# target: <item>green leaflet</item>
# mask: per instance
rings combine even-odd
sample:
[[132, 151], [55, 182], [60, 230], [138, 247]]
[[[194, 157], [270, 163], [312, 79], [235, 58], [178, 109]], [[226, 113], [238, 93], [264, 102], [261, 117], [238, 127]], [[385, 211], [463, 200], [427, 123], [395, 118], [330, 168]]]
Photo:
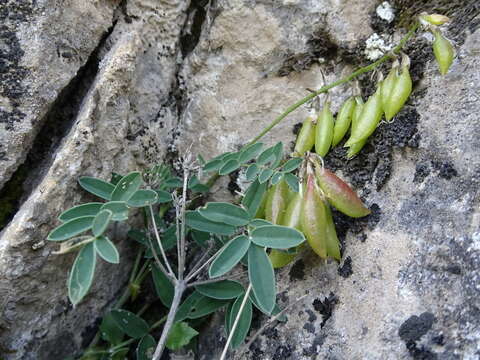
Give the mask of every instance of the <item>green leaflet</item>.
[[[231, 343], [231, 348], [236, 348], [243, 343], [250, 329], [252, 317], [252, 302], [248, 298], [243, 309], [236, 327], [234, 331]], [[243, 300], [245, 295], [239, 296], [233, 305], [230, 311], [229, 316], [229, 327], [228, 329], [230, 333], [232, 327], [239, 312]]]
[[97, 202], [90, 202], [92, 203], [87, 203], [73, 207], [63, 212], [58, 218], [63, 222], [65, 222], [79, 217], [88, 216], [96, 216], [100, 209], [103, 203]]
[[98, 237], [104, 233], [108, 226], [111, 219], [113, 215], [113, 213], [109, 210], [103, 209], [105, 210], [102, 210], [95, 216], [92, 227], [92, 232], [95, 237]]
[[66, 240], [84, 232], [92, 228], [93, 223], [95, 216], [85, 216], [73, 219], [66, 222], [51, 231], [46, 240], [53, 241], [61, 241]]
[[254, 229], [251, 234], [251, 241], [257, 245], [266, 247], [270, 248], [281, 249], [285, 249], [297, 246], [306, 240], [305, 239], [303, 234], [297, 230], [289, 227], [277, 225], [269, 225], [260, 227]]
[[252, 288], [259, 305], [263, 311], [269, 314], [271, 313], [275, 305], [276, 295], [275, 277], [272, 265], [263, 247], [252, 244], [249, 249], [248, 254], [248, 272], [251, 285], [252, 283]]
[[154, 205], [157, 201], [158, 200], [158, 196], [156, 192], [152, 190], [146, 189], [144, 190], [137, 190], [127, 202], [128, 206], [133, 207], [142, 207], [150, 205]]
[[136, 360], [151, 360], [151, 357], [156, 347], [156, 342], [154, 338], [150, 335], [148, 334], [141, 338], [141, 339], [138, 344], [136, 351]]
[[111, 201], [106, 203], [102, 206], [101, 210], [110, 210], [112, 213], [112, 220], [115, 221], [123, 221], [128, 219], [128, 208], [125, 202], [123, 201]]
[[195, 303], [188, 314], [188, 319], [197, 319], [210, 314], [223, 307], [228, 304], [228, 301], [226, 300], [215, 299], [200, 295], [200, 298]]
[[234, 226], [241, 226], [245, 225], [249, 222], [251, 218], [248, 212], [242, 208], [233, 204], [225, 202], [209, 202], [203, 207], [198, 210], [201, 215], [205, 218], [211, 221], [215, 222], [222, 223]]
[[244, 293], [243, 286], [239, 282], [230, 280], [225, 280], [216, 282], [198, 285], [194, 288], [201, 294], [210, 298], [223, 300], [230, 299], [234, 299]]
[[104, 181], [93, 177], [84, 177], [80, 177], [78, 181], [81, 187], [87, 191], [101, 198], [106, 200], [110, 200], [113, 192], [116, 187], [110, 183]]
[[113, 318], [116, 324], [124, 333], [133, 338], [138, 339], [148, 334], [149, 330], [149, 326], [146, 321], [141, 318], [133, 313], [125, 310], [118, 309], [111, 312]]
[[244, 198], [242, 200], [242, 204], [247, 210], [252, 217], [256, 214], [261, 204], [263, 196], [266, 191], [267, 185], [266, 183], [261, 184], [258, 180], [255, 180], [249, 187], [245, 194]]
[[241, 151], [239, 159], [239, 162], [243, 164], [246, 163], [255, 158], [259, 155], [262, 149], [263, 145], [263, 143], [256, 143], [247, 147], [243, 150]]
[[176, 322], [172, 327], [167, 338], [166, 347], [171, 350], [177, 350], [181, 348], [189, 343], [193, 337], [199, 334], [195, 329], [191, 328], [187, 323], [183, 322]]
[[235, 227], [230, 225], [211, 221], [202, 216], [199, 211], [186, 211], [186, 223], [190, 228], [201, 231], [205, 232], [218, 234], [223, 235], [232, 235], [235, 231]]
[[114, 345], [118, 344], [123, 340], [124, 334], [123, 332], [116, 324], [110, 311], [103, 317], [102, 322], [100, 326], [100, 332], [102, 339]]
[[128, 201], [140, 187], [142, 182], [142, 178], [140, 172], [131, 172], [122, 178], [117, 184], [111, 196], [111, 201]]
[[118, 251], [113, 243], [105, 236], [100, 236], [94, 241], [94, 245], [97, 253], [101, 257], [106, 261], [112, 263], [116, 264], [120, 263]]
[[68, 295], [70, 300], [74, 306], [80, 302], [87, 293], [92, 283], [95, 270], [96, 260], [96, 254], [93, 243], [88, 243], [82, 248], [78, 254], [72, 267], [68, 281]]
[[247, 252], [250, 245], [250, 241], [248, 237], [244, 235], [241, 235], [236, 237], [224, 245], [222, 249], [210, 266], [209, 270], [209, 274], [210, 278], [218, 277], [223, 275], [232, 269], [242, 258]]
[[165, 307], [170, 308], [174, 297], [174, 286], [166, 276], [160, 270], [155, 264], [152, 268], [152, 276], [156, 292], [162, 303]]

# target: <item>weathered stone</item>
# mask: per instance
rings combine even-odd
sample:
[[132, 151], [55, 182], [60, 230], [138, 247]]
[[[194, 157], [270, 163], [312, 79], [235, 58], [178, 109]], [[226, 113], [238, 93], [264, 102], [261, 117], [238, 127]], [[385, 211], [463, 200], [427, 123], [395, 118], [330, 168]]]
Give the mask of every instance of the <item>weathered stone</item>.
[[[13, 359], [60, 359], [73, 354], [87, 345], [96, 331], [96, 325], [106, 305], [110, 304], [127, 279], [132, 256], [125, 238], [126, 228], [118, 228], [112, 235], [121, 253], [122, 266], [111, 265], [99, 260], [93, 287], [88, 297], [74, 309], [69, 304], [66, 291], [66, 279], [75, 255], [52, 255], [59, 245], [46, 242], [45, 238], [49, 231], [58, 224], [57, 215], [70, 206], [89, 199], [76, 183], [79, 176], [86, 175], [109, 179], [112, 171], [123, 173], [150, 165], [165, 156], [172, 128], [177, 119], [175, 106], [170, 99], [171, 88], [176, 82], [177, 57], [180, 51], [179, 40], [185, 17], [186, 3], [181, 1], [138, 1], [128, 5], [124, 14], [119, 13], [112, 34], [98, 51], [101, 60], [93, 82], [83, 98], [77, 114], [73, 114], [71, 129], [66, 129], [66, 134], [55, 151], [47, 153], [47, 161], [41, 163], [38, 169], [27, 174], [27, 181], [32, 192], [25, 194], [19, 210], [0, 234], [0, 296], [1, 302], [0, 333], [2, 358]], [[53, 61], [49, 72], [42, 74], [59, 89], [67, 82], [68, 73], [65, 68], [56, 69]], [[31, 100], [42, 104], [46, 111], [50, 101], [35, 94]], [[74, 13], [73, 18], [83, 24], [93, 20], [85, 21], [86, 14]], [[70, 23], [66, 20], [57, 26], [70, 27]], [[92, 43], [95, 38], [92, 34], [85, 34]], [[28, 123], [34, 115], [39, 116], [40, 112], [31, 112]], [[57, 34], [57, 43], [65, 37]], [[94, 1], [97, 7], [107, 6]], [[51, 100], [57, 93], [50, 91]], [[49, 52], [48, 47], [37, 51]], [[62, 113], [62, 109], [54, 109], [56, 113]], [[17, 124], [13, 123], [14, 131], [18, 130]], [[53, 70], [58, 70], [60, 75], [54, 75]], [[40, 133], [48, 137], [50, 133]]]

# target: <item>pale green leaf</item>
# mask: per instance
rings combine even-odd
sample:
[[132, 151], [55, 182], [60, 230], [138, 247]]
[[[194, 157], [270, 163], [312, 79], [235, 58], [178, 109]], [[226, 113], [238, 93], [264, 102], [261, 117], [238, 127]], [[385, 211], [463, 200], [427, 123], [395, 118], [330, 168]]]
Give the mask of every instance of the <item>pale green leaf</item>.
[[256, 214], [261, 204], [262, 200], [267, 188], [267, 183], [260, 184], [258, 180], [255, 180], [249, 187], [246, 192], [244, 197], [242, 200], [242, 204], [247, 210], [252, 217]]
[[109, 210], [113, 213], [112, 218], [113, 221], [123, 221], [128, 219], [128, 208], [125, 202], [123, 201], [111, 201], [106, 203], [102, 206], [101, 210]]
[[266, 168], [261, 171], [258, 177], [258, 180], [260, 184], [262, 184], [268, 181], [272, 175], [273, 174], [273, 170]]
[[122, 178], [117, 184], [111, 196], [111, 201], [128, 201], [133, 195], [140, 187], [142, 182], [142, 178], [140, 172], [131, 172]]
[[262, 150], [263, 144], [264, 143], [256, 143], [251, 145], [250, 145], [243, 150], [242, 150], [240, 154], [239, 161], [241, 163], [246, 163], [255, 158], [259, 155]]
[[225, 300], [226, 299], [232, 299], [236, 298], [245, 292], [243, 286], [239, 282], [230, 280], [223, 280], [216, 282], [198, 285], [194, 288], [201, 294], [210, 298]]
[[92, 232], [95, 237], [98, 237], [104, 233], [108, 226], [113, 215], [113, 213], [109, 210], [106, 209], [102, 210], [95, 216], [92, 227]]
[[[243, 343], [249, 331], [251, 325], [252, 315], [252, 304], [249, 298], [247, 300], [242, 311], [238, 322], [233, 334], [231, 344], [231, 348], [236, 348]], [[230, 332], [232, 327], [238, 314], [245, 295], [244, 295], [237, 298], [232, 307], [230, 313], [229, 328]]]
[[208, 297], [201, 295], [202, 297], [195, 303], [193, 307], [190, 311], [188, 315], [188, 319], [196, 319], [208, 315], [225, 306], [229, 302], [226, 300], [216, 299]]
[[298, 157], [288, 160], [282, 167], [282, 171], [285, 172], [290, 172], [298, 168], [302, 162], [303, 160], [303, 158], [296, 158]]
[[87, 293], [92, 283], [95, 270], [96, 260], [96, 254], [93, 243], [88, 243], [82, 248], [78, 254], [72, 267], [68, 281], [68, 295], [70, 300], [74, 306], [80, 302]]
[[257, 245], [266, 247], [270, 248], [281, 249], [285, 249], [297, 246], [306, 240], [304, 235], [296, 229], [284, 226], [276, 225], [268, 225], [255, 228], [251, 234], [251, 241]]
[[232, 235], [235, 231], [235, 227], [230, 225], [225, 224], [211, 221], [202, 216], [198, 211], [186, 211], [186, 223], [190, 228], [205, 232], [218, 234], [223, 235]]
[[239, 226], [246, 225], [250, 220], [250, 216], [248, 212], [242, 208], [233, 204], [225, 202], [209, 202], [203, 207], [198, 210], [201, 215], [205, 218], [214, 222], [222, 223], [234, 226]]
[[248, 254], [248, 270], [249, 278], [254, 293], [260, 307], [267, 313], [271, 313], [275, 305], [276, 297], [276, 290], [274, 270], [268, 256], [265, 251], [265, 248], [252, 244], [249, 249]]
[[95, 217], [93, 216], [85, 216], [73, 219], [66, 222], [51, 231], [46, 240], [53, 241], [61, 241], [66, 240], [84, 232], [92, 228]]
[[298, 193], [299, 191], [299, 182], [298, 177], [290, 173], [286, 173], [284, 176], [284, 178], [291, 190]]
[[219, 175], [226, 175], [236, 170], [240, 167], [241, 164], [235, 159], [231, 159], [223, 164], [219, 171]]
[[249, 181], [253, 181], [256, 177], [260, 169], [257, 164], [251, 164], [247, 169], [245, 175], [246, 180]]
[[223, 247], [215, 259], [210, 266], [209, 271], [209, 276], [212, 278], [218, 277], [223, 275], [232, 269], [242, 258], [246, 253], [250, 245], [250, 241], [248, 237], [244, 235], [241, 235], [236, 237], [223, 246]]
[[154, 205], [157, 202], [158, 198], [157, 194], [155, 191], [147, 189], [140, 189], [142, 190], [137, 190], [128, 201], [127, 205], [131, 207], [142, 207], [150, 205]]
[[96, 216], [100, 209], [103, 203], [95, 202], [87, 203], [73, 207], [63, 212], [59, 217], [60, 221], [65, 222], [79, 217], [88, 216]]
[[109, 183], [97, 178], [84, 176], [85, 177], [80, 177], [78, 181], [81, 187], [93, 194], [101, 198], [106, 200], [110, 200], [113, 192], [116, 187], [110, 183]]
[[116, 264], [120, 263], [119, 259], [119, 255], [118, 251], [113, 243], [105, 236], [99, 236], [94, 242], [95, 248], [99, 256], [103, 258], [105, 261]]

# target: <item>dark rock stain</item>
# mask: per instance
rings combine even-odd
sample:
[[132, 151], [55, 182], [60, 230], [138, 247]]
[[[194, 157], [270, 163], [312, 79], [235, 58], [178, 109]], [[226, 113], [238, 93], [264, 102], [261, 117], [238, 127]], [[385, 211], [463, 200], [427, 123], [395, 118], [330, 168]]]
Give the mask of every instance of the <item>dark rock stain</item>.
[[313, 357], [313, 356], [318, 354], [319, 350], [323, 345], [327, 337], [325, 334], [321, 334], [316, 336], [312, 344], [309, 348], [305, 349], [303, 349], [303, 355], [306, 356]]
[[347, 278], [353, 274], [352, 265], [352, 260], [350, 256], [347, 256], [344, 261], [343, 265], [338, 268], [337, 271], [339, 275], [345, 278]]
[[315, 327], [310, 323], [305, 323], [303, 327], [303, 329], [304, 329], [308, 332], [313, 334], [314, 332], [315, 334]]
[[431, 329], [435, 321], [435, 317], [432, 313], [428, 312], [424, 312], [419, 316], [413, 315], [403, 322], [399, 329], [398, 333], [401, 339], [405, 342], [413, 341], [413, 342], [417, 341]]
[[322, 315], [322, 319], [321, 326], [323, 328], [327, 321], [332, 315], [335, 305], [339, 303], [337, 302], [339, 301], [338, 297], [331, 292], [328, 297], [325, 297], [323, 301], [320, 299], [315, 299], [312, 304], [315, 310], [321, 314]]
[[4, 124], [6, 130], [14, 130], [16, 123], [24, 119], [26, 115], [19, 109], [21, 97], [28, 93], [29, 88], [23, 81], [29, 73], [28, 69], [20, 64], [25, 53], [21, 46], [13, 26], [9, 26], [9, 24], [17, 24], [27, 22], [35, 10], [31, 1], [21, 0], [7, 0], [0, 3], [0, 43], [2, 46], [0, 53], [0, 85], [0, 96], [6, 98], [9, 104], [9, 108], [0, 108], [0, 123]]
[[290, 281], [299, 280], [303, 280], [305, 277], [305, 265], [304, 260], [300, 259], [294, 263], [289, 272], [290, 277]]
[[273, 356], [273, 360], [279, 360], [288, 359], [292, 356], [295, 349], [295, 348], [296, 347], [289, 344], [285, 344], [287, 345], [282, 345], [277, 347]]

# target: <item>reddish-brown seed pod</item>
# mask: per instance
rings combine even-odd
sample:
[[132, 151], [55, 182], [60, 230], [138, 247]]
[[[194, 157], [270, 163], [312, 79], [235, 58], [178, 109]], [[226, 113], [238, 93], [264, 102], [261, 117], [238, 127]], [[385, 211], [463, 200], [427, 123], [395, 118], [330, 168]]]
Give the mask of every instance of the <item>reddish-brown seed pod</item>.
[[326, 241], [327, 233], [327, 225], [326, 208], [321, 195], [320, 190], [316, 184], [315, 178], [313, 174], [308, 174], [307, 183], [302, 206], [301, 219], [301, 224], [302, 230], [310, 246], [319, 257], [323, 258], [327, 258], [327, 245]]
[[330, 171], [324, 168], [319, 167], [317, 163], [315, 170], [318, 182], [326, 197], [329, 203], [341, 212], [348, 216], [356, 218], [365, 216], [371, 213], [371, 212], [363, 203], [358, 196], [349, 185]]
[[340, 250], [340, 244], [336, 232], [335, 226], [330, 208], [328, 204], [325, 204], [327, 219], [327, 255], [339, 261], [340, 261], [341, 257]]

